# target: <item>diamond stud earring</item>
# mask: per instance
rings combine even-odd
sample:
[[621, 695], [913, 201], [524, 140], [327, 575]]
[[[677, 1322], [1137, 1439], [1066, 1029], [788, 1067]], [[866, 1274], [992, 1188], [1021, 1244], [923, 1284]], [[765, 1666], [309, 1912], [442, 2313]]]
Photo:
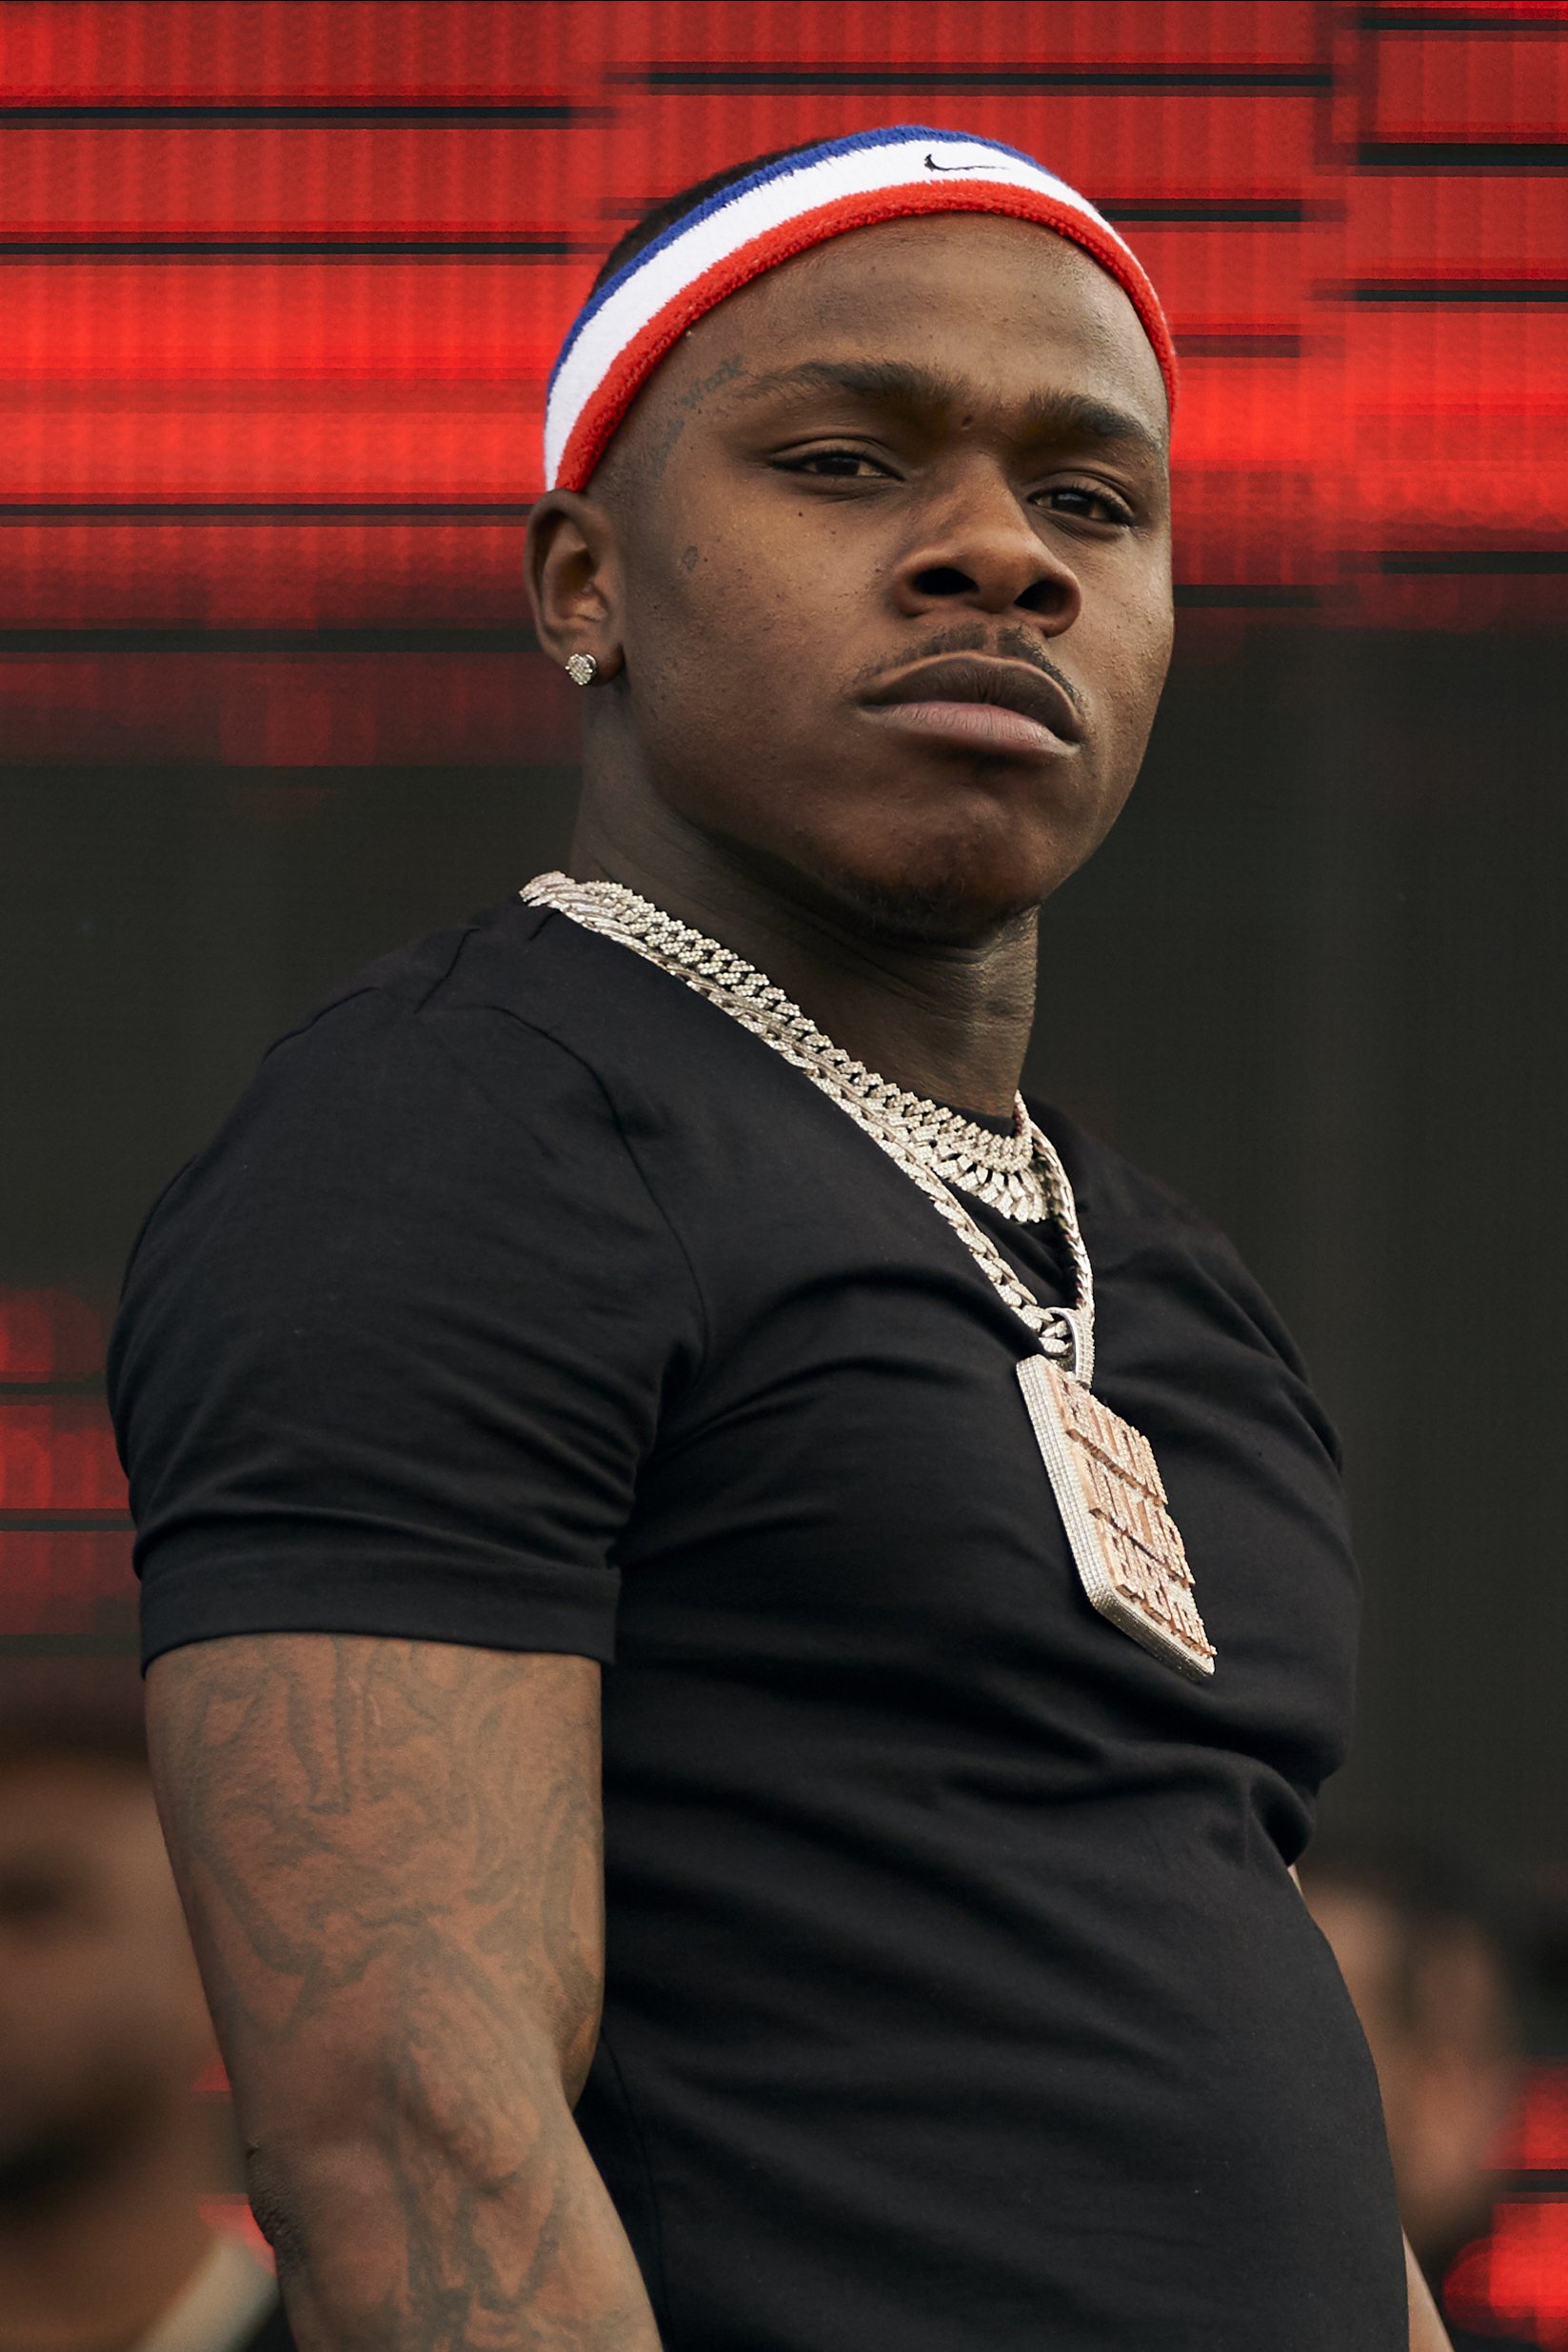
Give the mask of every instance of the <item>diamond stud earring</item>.
[[570, 655], [565, 663], [566, 672], [578, 687], [585, 688], [590, 685], [597, 675], [598, 666], [595, 656], [579, 650]]

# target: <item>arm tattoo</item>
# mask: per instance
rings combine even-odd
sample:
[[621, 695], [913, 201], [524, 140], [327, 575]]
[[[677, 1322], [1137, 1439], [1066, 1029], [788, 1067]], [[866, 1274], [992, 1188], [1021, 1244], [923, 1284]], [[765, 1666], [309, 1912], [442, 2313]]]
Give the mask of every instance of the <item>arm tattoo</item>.
[[268, 1635], [198, 1644], [159, 1660], [149, 1682], [149, 1717], [160, 1804], [232, 2079], [258, 2213], [272, 2241], [303, 2352], [657, 2352], [655, 2326], [625, 2240], [570, 2118], [597, 2037], [603, 1964], [602, 1839], [598, 1778], [598, 1669], [591, 1662], [355, 1636]]

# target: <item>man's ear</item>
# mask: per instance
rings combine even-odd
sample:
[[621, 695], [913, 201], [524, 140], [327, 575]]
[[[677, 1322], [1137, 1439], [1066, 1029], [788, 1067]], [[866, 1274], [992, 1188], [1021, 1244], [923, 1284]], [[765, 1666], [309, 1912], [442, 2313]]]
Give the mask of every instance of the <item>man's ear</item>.
[[592, 655], [602, 679], [616, 675], [624, 665], [621, 633], [621, 563], [614, 527], [605, 508], [584, 493], [558, 490], [546, 493], [533, 508], [526, 535], [525, 572], [541, 647], [562, 666], [574, 652]]

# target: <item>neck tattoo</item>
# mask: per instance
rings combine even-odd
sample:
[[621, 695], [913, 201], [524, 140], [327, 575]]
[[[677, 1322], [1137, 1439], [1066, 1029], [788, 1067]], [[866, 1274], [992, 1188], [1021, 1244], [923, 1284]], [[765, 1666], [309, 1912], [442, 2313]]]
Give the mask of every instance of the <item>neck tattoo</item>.
[[[1095, 1317], [1093, 1273], [1069, 1180], [1054, 1147], [1018, 1096], [1013, 1134], [1003, 1136], [881, 1077], [836, 1046], [758, 968], [621, 885], [549, 873], [536, 877], [519, 893], [526, 905], [551, 908], [633, 952], [701, 994], [791, 1064], [880, 1146], [928, 1199], [1035, 1343], [1016, 1372], [1086, 1597], [1102, 1616], [1161, 1660], [1195, 1681], [1213, 1675], [1216, 1654], [1199, 1615], [1183, 1546], [1148, 1441], [1092, 1393]], [[1075, 1277], [1073, 1306], [1043, 1307], [956, 1195], [962, 1190], [1019, 1223], [1056, 1222]]]

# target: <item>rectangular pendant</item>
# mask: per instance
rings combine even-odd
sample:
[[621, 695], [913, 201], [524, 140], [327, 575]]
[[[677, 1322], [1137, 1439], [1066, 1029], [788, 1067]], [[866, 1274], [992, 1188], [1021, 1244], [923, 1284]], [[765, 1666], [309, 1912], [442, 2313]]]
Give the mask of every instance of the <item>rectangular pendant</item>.
[[1084, 1591], [1096, 1609], [1147, 1650], [1192, 1680], [1204, 1681], [1214, 1674], [1216, 1654], [1195, 1603], [1191, 1573], [1148, 1441], [1077, 1380], [1038, 1353], [1018, 1364], [1018, 1377]]

